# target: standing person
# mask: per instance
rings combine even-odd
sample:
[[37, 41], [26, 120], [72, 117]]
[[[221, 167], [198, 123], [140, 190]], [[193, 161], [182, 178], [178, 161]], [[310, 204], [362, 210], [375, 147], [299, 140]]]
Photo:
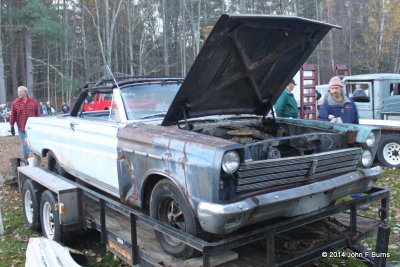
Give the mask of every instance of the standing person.
[[69, 111], [69, 106], [65, 103], [63, 103], [62, 108], [62, 110], [63, 114], [67, 114]]
[[52, 113], [52, 108], [49, 101], [48, 100], [46, 104], [47, 110], [47, 115], [50, 116], [51, 116], [53, 112]]
[[320, 111], [318, 116], [318, 120], [323, 121], [329, 121], [333, 122], [358, 124], [359, 122], [357, 109], [354, 101], [343, 94], [343, 84], [341, 81], [340, 77], [336, 76], [330, 79], [329, 84], [329, 93], [326, 100], [320, 107]]
[[297, 118], [299, 113], [297, 103], [293, 94], [293, 90], [296, 84], [294, 80], [292, 80], [287, 86], [277, 101], [275, 107], [276, 113], [278, 117]]
[[40, 102], [39, 106], [40, 108], [40, 115], [43, 116], [47, 116], [47, 109], [46, 105], [43, 104], [43, 102]]
[[40, 116], [39, 108], [37, 103], [35, 99], [28, 97], [28, 89], [24, 86], [18, 86], [18, 97], [13, 103], [11, 109], [10, 120], [11, 132], [14, 137], [15, 133], [14, 125], [16, 122], [18, 127], [18, 131], [21, 141], [21, 148], [22, 154], [26, 160], [29, 154], [29, 151], [25, 141], [26, 137], [25, 126], [27, 121], [29, 117], [36, 117]]
[[[353, 100], [349, 98], [343, 94], [343, 84], [339, 76], [335, 76], [330, 79], [329, 84], [329, 93], [326, 100], [321, 106], [318, 118], [318, 120], [323, 121], [329, 121], [333, 122], [359, 124], [358, 114], [356, 106]], [[352, 194], [350, 198], [354, 199], [362, 196], [361, 192], [356, 194]], [[364, 210], [368, 209], [368, 205], [361, 205], [360, 209]]]

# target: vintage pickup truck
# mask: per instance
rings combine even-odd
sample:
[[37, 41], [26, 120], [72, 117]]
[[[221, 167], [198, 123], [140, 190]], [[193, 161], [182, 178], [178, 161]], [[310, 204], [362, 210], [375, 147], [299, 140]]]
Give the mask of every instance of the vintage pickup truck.
[[[371, 165], [380, 136], [380, 130], [370, 126], [335, 124], [324, 122], [275, 118], [272, 109], [275, 102], [293, 76], [327, 32], [335, 26], [315, 21], [294, 17], [250, 15], [223, 15], [213, 29], [185, 79], [175, 78], [132, 78], [109, 80], [85, 86], [69, 116], [30, 118], [27, 125], [28, 140], [31, 150], [36, 154], [48, 158], [49, 169], [96, 188], [134, 207], [142, 209], [160, 221], [194, 235], [205, 233], [223, 234], [232, 232], [243, 226], [279, 217], [288, 217], [308, 213], [333, 204], [337, 199], [353, 193], [366, 191], [380, 175], [381, 169]], [[157, 232], [156, 235], [163, 249], [177, 256], [188, 257], [193, 254], [193, 248]], [[82, 110], [86, 98], [95, 94], [113, 94], [110, 110], [87, 112]]]
[[372, 125], [381, 129], [381, 138], [378, 147], [376, 156], [379, 162], [386, 167], [395, 168], [400, 168], [400, 74], [388, 73], [376, 73], [374, 74], [367, 74], [347, 76], [343, 77], [343, 82], [346, 89], [346, 94], [354, 100], [357, 107], [360, 119], [360, 124], [367, 125]]

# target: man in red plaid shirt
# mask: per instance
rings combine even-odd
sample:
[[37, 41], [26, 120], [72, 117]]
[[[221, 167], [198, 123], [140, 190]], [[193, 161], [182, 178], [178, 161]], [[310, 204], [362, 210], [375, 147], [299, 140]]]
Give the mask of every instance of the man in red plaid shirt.
[[21, 141], [21, 147], [22, 155], [27, 159], [29, 155], [29, 150], [27, 146], [25, 141], [26, 137], [25, 126], [27, 121], [29, 117], [36, 117], [40, 116], [39, 108], [37, 103], [35, 99], [28, 97], [28, 89], [24, 86], [18, 86], [18, 98], [12, 103], [10, 118], [11, 132], [14, 137], [15, 133], [14, 125], [16, 122], [18, 127], [18, 131]]

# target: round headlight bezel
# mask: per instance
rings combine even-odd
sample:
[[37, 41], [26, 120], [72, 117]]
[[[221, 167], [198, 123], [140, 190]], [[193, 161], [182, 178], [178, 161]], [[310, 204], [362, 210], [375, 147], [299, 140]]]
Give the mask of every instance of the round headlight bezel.
[[375, 133], [371, 131], [368, 136], [366, 140], [366, 145], [371, 148], [372, 147], [374, 147], [376, 143], [376, 137]]
[[239, 154], [235, 151], [229, 151], [225, 153], [222, 159], [222, 163], [221, 164], [222, 168], [225, 173], [231, 174], [235, 172], [239, 169], [240, 162], [240, 158]]
[[371, 151], [367, 150], [364, 150], [362, 154], [361, 162], [362, 166], [366, 167], [370, 167], [372, 165], [373, 161], [372, 155]]

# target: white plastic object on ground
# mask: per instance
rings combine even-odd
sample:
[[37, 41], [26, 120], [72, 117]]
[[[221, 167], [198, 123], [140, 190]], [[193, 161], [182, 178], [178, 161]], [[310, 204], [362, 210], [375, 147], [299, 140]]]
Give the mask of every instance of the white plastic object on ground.
[[48, 239], [44, 237], [40, 237], [36, 238], [30, 238], [27, 249], [26, 254], [26, 260], [25, 267], [39, 267], [43, 266], [62, 267], [62, 266], [69, 267], [81, 267], [73, 259], [70, 254], [68, 249], [64, 247], [58, 243], [52, 240]]

